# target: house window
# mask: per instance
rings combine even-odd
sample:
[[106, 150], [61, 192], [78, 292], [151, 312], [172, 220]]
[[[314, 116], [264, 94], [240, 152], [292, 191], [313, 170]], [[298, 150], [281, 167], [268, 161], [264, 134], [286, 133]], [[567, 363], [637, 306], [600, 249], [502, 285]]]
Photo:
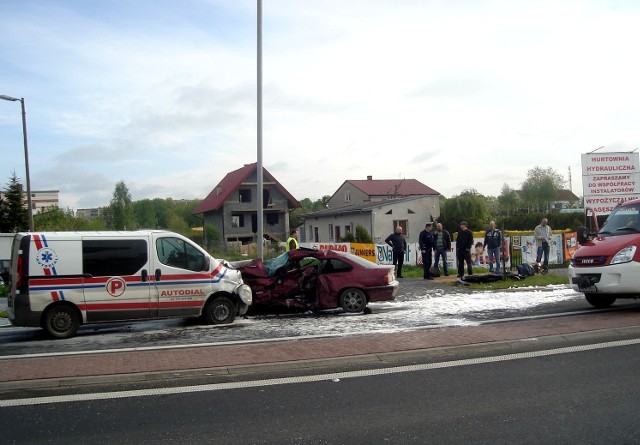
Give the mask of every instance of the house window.
[[233, 228], [237, 228], [244, 227], [244, 215], [242, 214], [235, 214], [231, 216], [231, 220], [232, 226]]
[[346, 189], [344, 192], [344, 198], [345, 202], [350, 202], [350, 189]]
[[351, 233], [351, 225], [346, 225], [345, 228], [345, 233]]
[[266, 219], [267, 225], [271, 226], [278, 225], [279, 223], [279, 213], [269, 212], [271, 213], [266, 213]]
[[271, 191], [269, 188], [265, 188], [264, 190], [263, 188], [263, 208], [269, 208], [274, 206], [274, 204], [272, 198]]
[[328, 226], [329, 234], [329, 239], [332, 240], [334, 239], [334, 235], [333, 224], [329, 224]]
[[395, 231], [396, 227], [399, 226], [402, 228], [403, 232], [402, 232], [405, 236], [409, 236], [408, 229], [408, 220], [394, 220], [393, 223], [393, 231]]
[[319, 229], [316, 225], [314, 232], [314, 242], [319, 242]]
[[239, 189], [239, 202], [244, 203], [250, 203], [251, 201], [251, 190], [249, 189]]
[[313, 226], [311, 225], [309, 225], [309, 230], [308, 241], [312, 241], [313, 230]]
[[408, 214], [415, 214], [415, 212], [413, 210], [409, 209], [408, 210]]
[[340, 242], [341, 236], [340, 226], [336, 226], [335, 229], [335, 240], [336, 242]]
[[389, 215], [393, 213], [393, 211], [391, 208], [390, 210], [385, 213], [385, 214]]

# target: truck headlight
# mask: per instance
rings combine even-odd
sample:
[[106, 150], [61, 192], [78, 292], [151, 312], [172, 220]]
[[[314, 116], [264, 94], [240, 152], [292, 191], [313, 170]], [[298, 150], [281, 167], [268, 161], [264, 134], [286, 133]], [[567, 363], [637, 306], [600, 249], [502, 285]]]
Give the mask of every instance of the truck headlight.
[[237, 292], [241, 300], [247, 305], [251, 305], [252, 301], [252, 292], [250, 287], [244, 284], [242, 284], [237, 288]]
[[624, 263], [632, 261], [636, 251], [636, 246], [629, 246], [622, 249], [614, 255], [614, 256], [609, 264], [615, 264]]

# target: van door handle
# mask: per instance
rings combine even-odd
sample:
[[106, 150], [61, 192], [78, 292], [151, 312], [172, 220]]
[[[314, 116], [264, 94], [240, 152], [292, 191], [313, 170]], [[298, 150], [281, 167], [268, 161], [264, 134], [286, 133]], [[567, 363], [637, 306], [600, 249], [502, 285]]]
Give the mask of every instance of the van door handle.
[[161, 277], [161, 271], [160, 269], [156, 269], [155, 272], [155, 281], [160, 281]]
[[143, 269], [141, 273], [141, 276], [142, 282], [147, 282], [148, 280], [148, 271], [145, 269]]

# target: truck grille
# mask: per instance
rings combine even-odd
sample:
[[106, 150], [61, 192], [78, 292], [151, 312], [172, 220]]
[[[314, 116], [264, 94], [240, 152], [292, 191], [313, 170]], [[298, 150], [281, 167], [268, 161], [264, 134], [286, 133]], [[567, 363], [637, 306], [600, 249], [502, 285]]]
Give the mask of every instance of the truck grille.
[[572, 264], [575, 267], [585, 267], [602, 266], [606, 264], [608, 258], [605, 256], [599, 256], [595, 257], [582, 257], [573, 259]]

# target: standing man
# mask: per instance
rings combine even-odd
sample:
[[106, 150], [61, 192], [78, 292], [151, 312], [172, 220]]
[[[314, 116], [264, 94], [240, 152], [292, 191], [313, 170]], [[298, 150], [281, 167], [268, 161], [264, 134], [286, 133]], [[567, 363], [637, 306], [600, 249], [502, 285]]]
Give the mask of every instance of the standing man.
[[299, 248], [298, 240], [297, 239], [298, 235], [298, 231], [295, 229], [291, 229], [290, 231], [290, 235], [286, 243], [286, 251], [294, 250]]
[[439, 270], [439, 261], [441, 257], [443, 261], [443, 270], [445, 276], [449, 276], [447, 260], [447, 253], [451, 248], [451, 239], [450, 235], [448, 231], [443, 229], [442, 223], [436, 223], [436, 230], [433, 234], [435, 247], [434, 246], [435, 254], [434, 268]]
[[468, 275], [473, 275], [471, 256], [471, 249], [473, 246], [473, 233], [468, 229], [466, 221], [462, 221], [459, 225], [459, 231], [457, 232], [456, 249], [456, 255], [458, 270], [458, 278], [462, 278], [464, 275], [464, 262], [466, 261], [467, 265]]
[[406, 250], [406, 241], [402, 234], [402, 226], [397, 226], [394, 233], [390, 235], [385, 239], [385, 243], [392, 247], [393, 259], [393, 264], [395, 267], [396, 278], [402, 278], [402, 266], [404, 261], [404, 257]]
[[432, 222], [427, 222], [424, 230], [420, 233], [419, 238], [419, 247], [421, 251], [422, 256], [423, 268], [423, 278], [427, 280], [433, 280], [430, 270], [432, 262], [432, 252], [435, 246], [435, 245], [432, 233]]
[[551, 227], [547, 224], [548, 220], [545, 218], [543, 218], [538, 226], [535, 227], [534, 232], [534, 237], [536, 242], [537, 248], [537, 253], [536, 262], [539, 264], [544, 254], [544, 262], [543, 264], [545, 268], [548, 268], [548, 263], [550, 248], [550, 243], [551, 239], [552, 231]]
[[501, 233], [496, 227], [496, 223], [492, 220], [490, 223], [490, 229], [486, 231], [484, 241], [484, 247], [487, 248], [490, 273], [494, 272], [493, 262], [495, 261], [496, 265], [496, 273], [500, 273], [500, 253], [499, 253], [502, 237]]

